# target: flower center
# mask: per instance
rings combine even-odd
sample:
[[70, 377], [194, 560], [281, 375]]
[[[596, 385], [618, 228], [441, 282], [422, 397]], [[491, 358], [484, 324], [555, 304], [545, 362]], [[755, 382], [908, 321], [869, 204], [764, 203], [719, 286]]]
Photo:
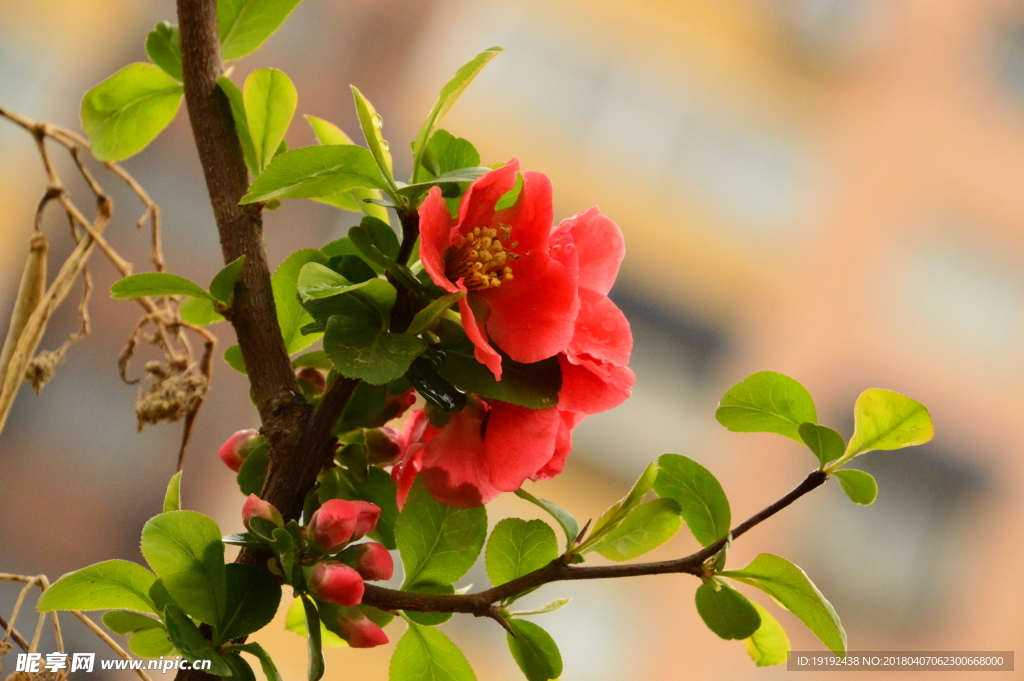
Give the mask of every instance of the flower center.
[[[511, 226], [499, 224], [497, 228], [475, 227], [463, 237], [446, 256], [446, 276], [453, 281], [463, 278], [467, 290], [482, 290], [501, 286], [502, 282], [514, 280], [510, 262], [521, 256], [506, 250], [506, 245], [511, 232]], [[519, 242], [512, 242], [507, 248], [514, 248]]]

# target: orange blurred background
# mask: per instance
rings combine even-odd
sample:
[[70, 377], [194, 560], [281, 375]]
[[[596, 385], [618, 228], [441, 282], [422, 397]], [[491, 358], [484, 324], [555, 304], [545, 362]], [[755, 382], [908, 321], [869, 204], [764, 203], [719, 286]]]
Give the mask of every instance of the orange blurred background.
[[[822, 421], [849, 436], [853, 401], [867, 387], [894, 388], [928, 404], [938, 428], [927, 446], [857, 459], [880, 483], [879, 499], [871, 508], [854, 507], [832, 482], [736, 542], [729, 566], [743, 566], [759, 552], [779, 553], [804, 568], [841, 614], [853, 650], [1012, 650], [1024, 641], [1022, 564], [1024, 354], [1024, 4], [1009, 1], [837, 0], [545, 0], [306, 0], [264, 48], [235, 66], [234, 81], [265, 65], [285, 70], [299, 87], [299, 112], [324, 117], [358, 136], [348, 85], [356, 83], [382, 113], [400, 174], [409, 173], [406, 149], [439, 88], [462, 62], [492, 44], [506, 47], [458, 103], [443, 127], [474, 142], [489, 165], [512, 158], [553, 178], [557, 220], [597, 203], [626, 233], [627, 257], [613, 295], [634, 326], [637, 387], [628, 403], [582, 424], [566, 471], [555, 481], [529, 487], [585, 518], [598, 516], [659, 453], [679, 452], [702, 462], [724, 483], [736, 520], [749, 516], [796, 485], [816, 464], [809, 452], [778, 436], [728, 433], [713, 420], [723, 390], [755, 370], [770, 369], [796, 377], [815, 395]], [[79, 343], [39, 397], [24, 387], [0, 442], [0, 572], [60, 574], [108, 558], [139, 560], [138, 536], [144, 522], [160, 510], [164, 485], [175, 469], [178, 425], [135, 430], [135, 388], [119, 381], [115, 361], [137, 318], [137, 307], [104, 295], [117, 274], [96, 254], [92, 336]], [[739, 643], [722, 641], [704, 627], [692, 606], [696, 581], [686, 575], [548, 585], [523, 603], [573, 596], [568, 608], [536, 619], [559, 642], [566, 679], [781, 678], [785, 668], [755, 669]], [[0, 104], [27, 116], [75, 128], [83, 92], [130, 61], [144, 60], [144, 36], [158, 20], [175, 20], [171, 0], [0, 0]], [[184, 109], [150, 148], [125, 163], [163, 209], [166, 256], [173, 271], [205, 283], [221, 265], [219, 244]], [[225, 532], [239, 531], [241, 496], [214, 450], [231, 432], [258, 424], [243, 378], [218, 360], [213, 391], [199, 418], [185, 469], [184, 504], [213, 516]], [[0, 120], [0, 319], [8, 319], [44, 177], [30, 136]], [[266, 242], [273, 265], [292, 251], [340, 237], [356, 217], [312, 202], [291, 201], [266, 218]], [[484, 680], [521, 679], [497, 625], [459, 615], [444, 627]], [[385, 679], [392, 646], [369, 651], [329, 650], [327, 678]], [[136, 203], [119, 189], [109, 239], [139, 268], [146, 267], [148, 237], [134, 231]], [[305, 643], [276, 623], [256, 636], [278, 660], [286, 680], [304, 675]], [[800, 622], [756, 593], [786, 627], [797, 651], [823, 648]], [[42, 345], [52, 349], [76, 326], [73, 293]], [[492, 524], [506, 515], [537, 517], [524, 502], [508, 495], [488, 508]], [[649, 558], [675, 558], [698, 548], [685, 530]], [[90, 633], [71, 623], [67, 649], [104, 651]], [[48, 223], [55, 258], [70, 252], [65, 226], [53, 214]], [[291, 148], [316, 142], [298, 115], [287, 137]], [[0, 584], [0, 613], [8, 614], [17, 590]], [[217, 325], [221, 350], [234, 343], [230, 327]], [[487, 583], [480, 565], [461, 583]]]

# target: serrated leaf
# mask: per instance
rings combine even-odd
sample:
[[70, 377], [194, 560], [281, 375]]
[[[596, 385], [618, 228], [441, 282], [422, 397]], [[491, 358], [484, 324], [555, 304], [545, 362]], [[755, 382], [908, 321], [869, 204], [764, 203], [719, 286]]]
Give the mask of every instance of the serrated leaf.
[[405, 570], [404, 584], [409, 585], [421, 582], [431, 582], [439, 584], [452, 584], [463, 576], [475, 562], [484, 544], [487, 532], [486, 512], [484, 507], [466, 508], [452, 508], [434, 500], [421, 480], [416, 480], [395, 525], [396, 540]]
[[227, 587], [225, 615], [217, 628], [217, 638], [215, 645], [256, 632], [271, 622], [276, 613], [281, 597], [281, 586], [264, 565], [254, 566], [233, 563], [227, 565], [225, 574]]
[[243, 92], [243, 99], [249, 132], [252, 141], [256, 168], [261, 172], [274, 157], [282, 142], [294, 114], [297, 104], [297, 91], [289, 77], [283, 72], [276, 69], [268, 68], [252, 72], [245, 81]]
[[835, 610], [799, 567], [780, 557], [770, 554], [760, 554], [746, 567], [741, 570], [720, 572], [720, 576], [743, 582], [763, 590], [798, 617], [829, 649], [838, 654], [844, 654], [846, 649], [846, 634]]
[[379, 311], [372, 306], [358, 303], [356, 299], [357, 294], [350, 294], [339, 298], [353, 298], [346, 315], [337, 314], [328, 319], [323, 347], [339, 373], [349, 378], [356, 378], [378, 385], [387, 383], [405, 374], [413, 360], [426, 349], [426, 342], [421, 339], [400, 334], [395, 334], [382, 330]]
[[139, 62], [128, 65], [88, 91], [83, 98], [80, 112], [82, 125], [89, 138], [93, 156], [101, 161], [111, 162], [122, 160], [140, 151], [152, 141], [175, 117], [183, 96], [183, 86], [159, 67], [153, 64]]
[[623, 521], [589, 549], [597, 551], [607, 558], [618, 561], [628, 560], [644, 554], [660, 546], [673, 537], [679, 530], [682, 524], [678, 502], [671, 499], [656, 499], [649, 502], [641, 504], [628, 513]]
[[176, 654], [175, 648], [169, 637], [165, 628], [162, 624], [160, 627], [140, 631], [134, 634], [129, 638], [128, 647], [131, 652], [138, 657], [154, 659], [164, 656], [172, 656]]
[[657, 463], [651, 462], [625, 497], [608, 508], [594, 524], [590, 534], [582, 543], [579, 548], [580, 553], [586, 553], [605, 536], [613, 530], [625, 519], [629, 512], [640, 504], [646, 494], [651, 491], [658, 474]]
[[737, 591], [723, 584], [713, 585], [706, 581], [696, 591], [695, 599], [698, 612], [709, 629], [724, 640], [741, 640], [752, 636], [761, 625], [761, 619], [753, 604]]
[[846, 444], [841, 435], [832, 429], [821, 425], [810, 423], [802, 423], [797, 431], [804, 442], [815, 455], [823, 468], [830, 462], [843, 456]]
[[800, 424], [806, 422], [817, 423], [816, 409], [812, 397], [800, 383], [785, 375], [769, 371], [763, 371], [754, 374], [729, 389], [722, 398], [715, 415], [718, 422], [733, 432], [771, 432], [780, 434], [803, 443], [798, 431]]
[[213, 520], [196, 511], [171, 511], [154, 517], [143, 527], [141, 547], [144, 557], [179, 606], [187, 613], [205, 623], [216, 625], [222, 618], [225, 607], [224, 547], [219, 528]]
[[389, 681], [476, 681], [476, 677], [464, 655], [445, 635], [435, 629], [409, 622], [409, 628], [399, 641], [392, 657], [389, 672]]
[[160, 620], [135, 612], [119, 610], [112, 610], [103, 614], [102, 620], [105, 626], [118, 635], [126, 635], [150, 629], [163, 629], [163, 625]]
[[150, 296], [168, 296], [181, 295], [207, 298], [213, 300], [212, 295], [198, 285], [183, 277], [165, 272], [146, 272], [127, 276], [116, 282], [111, 287], [112, 298], [116, 300], [140, 298]]
[[182, 301], [178, 308], [178, 311], [183, 321], [188, 324], [201, 327], [224, 321], [224, 317], [215, 310], [211, 299], [206, 297], [189, 297]]
[[559, 556], [558, 545], [554, 532], [548, 524], [540, 520], [528, 521], [516, 518], [506, 518], [495, 526], [488, 541], [485, 558], [487, 573], [492, 585], [499, 586], [543, 567]]
[[516, 662], [529, 681], [548, 681], [557, 679], [561, 676], [563, 669], [562, 659], [556, 643], [544, 629], [532, 622], [508, 618], [507, 622], [516, 634], [515, 638], [506, 631], [506, 637], [509, 648]]
[[316, 300], [333, 296], [361, 288], [366, 282], [355, 284], [328, 267], [318, 262], [310, 262], [303, 266], [299, 273], [297, 284], [297, 289], [302, 301]]
[[318, 263], [322, 265], [327, 262], [327, 257], [317, 249], [301, 249], [288, 256], [275, 271], [271, 281], [278, 321], [288, 354], [291, 355], [304, 349], [320, 338], [321, 334], [302, 334], [300, 330], [314, 320], [300, 303], [298, 297], [298, 278], [302, 268], [309, 263]]
[[146, 52], [151, 61], [162, 69], [173, 78], [179, 81], [183, 81], [180, 42], [180, 33], [178, 27], [162, 20], [156, 25], [155, 29], [148, 34], [145, 45]]
[[301, 0], [217, 0], [218, 23], [222, 57], [226, 62], [241, 58], [255, 51], [275, 32]]
[[233, 298], [234, 288], [244, 266], [246, 256], [243, 255], [229, 263], [215, 275], [210, 285], [210, 295], [215, 299], [229, 306]]
[[653, 487], [659, 497], [671, 499], [678, 503], [682, 516], [696, 539], [703, 546], [708, 546], [727, 535], [730, 529], [731, 515], [729, 502], [720, 484], [710, 471], [688, 457], [676, 454], [665, 454], [658, 458], [658, 476]]
[[472, 144], [468, 140], [454, 136], [446, 130], [439, 129], [430, 137], [422, 162], [432, 177], [460, 169], [480, 166], [480, 155]]
[[129, 609], [157, 613], [149, 593], [156, 578], [149, 570], [135, 563], [122, 560], [108, 560], [64, 575], [43, 592], [37, 603], [37, 611], [42, 612], [57, 610]]
[[209, 660], [211, 664], [208, 671], [211, 675], [225, 676], [231, 673], [231, 669], [182, 609], [173, 604], [165, 606], [163, 619], [167, 629], [167, 634], [177, 650], [181, 653], [183, 657], [191, 662], [202, 660]]
[[778, 665], [786, 662], [791, 648], [789, 638], [780, 623], [766, 610], [755, 602], [751, 602], [760, 617], [761, 624], [755, 633], [744, 641], [748, 654], [758, 667]]
[[894, 391], [879, 389], [867, 389], [859, 396], [854, 408], [855, 428], [842, 462], [871, 450], [891, 450], [923, 444], [934, 437], [934, 426], [927, 408], [921, 403]]
[[429, 139], [434, 130], [464, 91], [473, 80], [494, 56], [504, 50], [500, 47], [492, 47], [480, 53], [460, 68], [452, 79], [442, 87], [437, 100], [420, 130], [413, 144], [414, 167], [413, 181], [420, 179], [421, 167], [421, 161]]
[[566, 537], [566, 549], [567, 551], [579, 534], [579, 526], [578, 522], [574, 516], [562, 507], [548, 500], [536, 497], [521, 488], [514, 493], [520, 497], [543, 509], [555, 519], [563, 530]]
[[180, 487], [182, 472], [180, 470], [171, 477], [166, 490], [163, 505], [163, 512], [181, 510]]
[[240, 200], [243, 204], [287, 198], [320, 198], [335, 195], [359, 187], [384, 189], [386, 184], [370, 152], [364, 148], [353, 145], [306, 146], [276, 156], [250, 187], [249, 193]]
[[[370, 201], [380, 201], [382, 197], [381, 191], [375, 189], [357, 188], [343, 193], [327, 197], [323, 197], [316, 200], [347, 210], [363, 213], [381, 220], [387, 224], [389, 220], [387, 209]], [[306, 115], [305, 117], [312, 128], [320, 145], [355, 144], [347, 134], [337, 126], [330, 122], [314, 116]]]
[[229, 100], [236, 131], [243, 154], [244, 161], [249, 171], [254, 177], [260, 174], [256, 162], [255, 151], [249, 129], [245, 108], [243, 92], [227, 76], [221, 76], [217, 81], [220, 88]]
[[862, 505], [871, 505], [877, 497], [878, 487], [875, 478], [867, 472], [855, 469], [843, 469], [834, 471], [831, 476], [838, 478], [843, 491], [852, 502]]

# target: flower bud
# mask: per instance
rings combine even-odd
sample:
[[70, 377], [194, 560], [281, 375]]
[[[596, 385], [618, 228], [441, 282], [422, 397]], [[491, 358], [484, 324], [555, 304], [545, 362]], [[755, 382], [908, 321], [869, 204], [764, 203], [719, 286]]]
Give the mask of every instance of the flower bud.
[[246, 528], [249, 529], [251, 518], [258, 517], [263, 518], [273, 523], [279, 527], [284, 527], [284, 520], [278, 509], [273, 505], [254, 494], [250, 494], [244, 503], [242, 510], [243, 522]]
[[234, 471], [238, 472], [248, 452], [247, 445], [255, 438], [259, 436], [258, 430], [250, 429], [238, 431], [228, 438], [218, 450], [218, 455], [226, 465]]
[[310, 367], [301, 367], [295, 370], [296, 377], [301, 388], [310, 396], [318, 396], [324, 393], [326, 389], [326, 378], [324, 374], [316, 368]]
[[350, 541], [355, 541], [362, 538], [365, 534], [373, 530], [379, 518], [381, 511], [379, 507], [374, 504], [363, 501], [353, 501], [359, 508], [358, 514]]
[[332, 553], [344, 547], [352, 538], [361, 509], [355, 502], [339, 499], [331, 499], [326, 502], [312, 515], [307, 530], [307, 538], [326, 553]]
[[353, 608], [348, 610], [350, 617], [345, 614], [339, 615], [337, 622], [342, 636], [352, 648], [369, 648], [389, 643], [389, 639], [382, 629], [357, 609]]
[[394, 562], [392, 556], [382, 544], [372, 542], [347, 547], [340, 556], [343, 561], [352, 567], [366, 580], [371, 581], [388, 580], [393, 576], [394, 568]]
[[378, 429], [365, 429], [364, 434], [368, 463], [374, 465], [384, 465], [394, 463], [401, 454], [400, 442], [402, 438], [401, 434], [393, 429], [385, 426]]
[[310, 572], [308, 580], [309, 591], [315, 598], [342, 606], [353, 606], [360, 603], [363, 595], [364, 589], [363, 579], [355, 569], [342, 563], [334, 562], [317, 564]]

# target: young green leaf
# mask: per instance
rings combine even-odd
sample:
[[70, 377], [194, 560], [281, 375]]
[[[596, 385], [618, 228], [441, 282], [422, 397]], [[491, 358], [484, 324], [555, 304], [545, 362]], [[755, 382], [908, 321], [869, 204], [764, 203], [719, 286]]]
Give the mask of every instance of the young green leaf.
[[281, 586], [264, 565], [254, 566], [233, 563], [227, 565], [225, 574], [227, 587], [225, 616], [217, 627], [217, 644], [254, 633], [270, 623], [277, 611], [281, 597]]
[[516, 204], [523, 188], [524, 178], [521, 172], [517, 172], [516, 182], [512, 189], [507, 192], [499, 198], [495, 205], [495, 211], [503, 210], [511, 207]]
[[697, 590], [695, 599], [698, 612], [709, 629], [725, 640], [741, 640], [752, 636], [761, 625], [761, 620], [758, 612], [752, 603], [737, 591], [723, 584], [712, 584], [706, 581]]
[[807, 422], [816, 423], [817, 417], [814, 402], [807, 390], [797, 381], [785, 375], [769, 371], [763, 371], [754, 374], [729, 389], [723, 397], [715, 414], [717, 420], [732, 432], [771, 432], [781, 434], [803, 444], [798, 431], [800, 424]]
[[324, 119], [306, 114], [304, 116], [313, 130], [319, 144], [324, 145], [352, 145], [356, 143], [340, 128], [336, 125]]
[[268, 652], [259, 644], [253, 642], [242, 645], [233, 645], [228, 647], [231, 650], [243, 651], [256, 657], [260, 662], [265, 677], [267, 681], [283, 681], [282, 677]]
[[436, 177], [402, 187], [397, 193], [411, 199], [415, 199], [425, 193], [433, 186], [453, 183], [472, 182], [492, 169], [485, 167], [467, 167], [454, 170]]
[[855, 469], [841, 469], [833, 472], [832, 476], [838, 479], [843, 491], [854, 504], [869, 505], [873, 503], [877, 497], [878, 487], [875, 478], [867, 472]]
[[751, 602], [760, 617], [761, 624], [757, 631], [744, 641], [748, 654], [758, 667], [778, 665], [786, 662], [791, 648], [789, 638], [780, 623], [766, 610], [756, 603]]
[[219, 528], [213, 520], [196, 511], [171, 511], [154, 517], [143, 527], [141, 547], [143, 555], [170, 594], [186, 613], [208, 624], [215, 625], [222, 619], [225, 608], [224, 548]]
[[173, 475], [168, 484], [165, 494], [163, 505], [163, 512], [165, 512], [181, 510], [180, 487], [182, 472], [180, 470]]
[[327, 298], [370, 286], [385, 286], [389, 284], [375, 278], [358, 283], [354, 283], [330, 268], [317, 262], [310, 262], [303, 266], [299, 273], [297, 284], [297, 289], [302, 301], [305, 302]]
[[368, 149], [353, 145], [306, 146], [276, 156], [250, 187], [249, 193], [240, 200], [243, 204], [287, 198], [318, 198], [332, 196], [357, 187], [384, 189], [387, 185]]
[[829, 649], [838, 654], [845, 653], [847, 640], [845, 632], [835, 610], [799, 567], [780, 557], [770, 554], [760, 554], [746, 567], [741, 570], [720, 572], [720, 576], [743, 582], [763, 590], [798, 617]]
[[118, 635], [126, 635], [150, 629], [163, 628], [161, 621], [140, 613], [120, 610], [112, 610], [105, 613], [102, 618], [104, 625]]
[[553, 561], [559, 554], [557, 541], [554, 532], [548, 524], [540, 520], [527, 521], [517, 518], [506, 518], [495, 526], [488, 541], [485, 555], [487, 573], [492, 585], [498, 586], [541, 568]]
[[224, 317], [217, 312], [214, 307], [212, 299], [205, 297], [188, 297], [179, 305], [178, 310], [181, 317], [184, 322], [191, 325], [201, 327], [224, 321]]
[[176, 114], [183, 96], [183, 86], [159, 67], [153, 64], [139, 62], [128, 65], [88, 91], [82, 101], [80, 114], [83, 128], [89, 137], [92, 153], [97, 160], [108, 162], [120, 161], [142, 150], [169, 124]]
[[349, 236], [354, 241], [352, 231], [365, 231], [373, 245], [379, 252], [387, 258], [393, 260], [398, 256], [400, 245], [397, 235], [388, 223], [371, 217], [367, 217], [362, 219], [359, 225], [350, 229]]
[[249, 54], [257, 49], [275, 32], [301, 0], [218, 0], [217, 5], [218, 22], [222, 56], [225, 61], [236, 60]]
[[[387, 223], [389, 219], [387, 209], [366, 199], [379, 201], [382, 197], [381, 191], [375, 189], [357, 188], [337, 195], [321, 198], [316, 200], [347, 210], [364, 213]], [[334, 124], [315, 116], [305, 115], [317, 138], [318, 142], [322, 145], [328, 145], [355, 144], [347, 134]]]
[[393, 163], [389, 145], [382, 135], [383, 119], [366, 97], [353, 84], [351, 88], [360, 125], [370, 151], [376, 161], [381, 173], [388, 182], [392, 191], [398, 190], [393, 178]]
[[376, 526], [367, 536], [378, 541], [390, 550], [397, 548], [395, 536], [395, 524], [399, 514], [396, 502], [396, 487], [390, 475], [381, 468], [374, 466], [369, 469], [366, 481], [359, 481], [348, 471], [340, 467], [332, 467], [321, 477], [318, 498], [321, 503], [334, 498], [345, 499], [351, 501], [367, 501], [378, 506], [381, 510]]
[[308, 651], [308, 666], [307, 677], [308, 681], [317, 681], [324, 676], [325, 669], [325, 663], [322, 651], [322, 645], [320, 619], [317, 609], [313, 602], [303, 594], [301, 600], [305, 611]]
[[427, 582], [442, 584], [452, 584], [463, 576], [475, 562], [484, 544], [487, 532], [486, 512], [484, 507], [466, 508], [453, 508], [435, 501], [421, 480], [416, 480], [395, 525], [396, 540], [405, 571], [405, 585]]
[[253, 494], [259, 495], [263, 487], [269, 462], [267, 444], [266, 439], [261, 436], [250, 444], [248, 453], [243, 461], [236, 477], [241, 493], [246, 496]]
[[651, 491], [658, 474], [657, 464], [652, 462], [645, 470], [626, 496], [606, 510], [594, 525], [590, 534], [579, 547], [579, 552], [584, 553], [588, 551], [623, 521], [632, 509], [640, 504], [647, 493]]
[[392, 656], [389, 673], [389, 681], [476, 681], [476, 677], [462, 652], [443, 634], [435, 629], [409, 622], [409, 628], [399, 641]]
[[217, 273], [211, 282], [210, 287], [210, 295], [215, 299], [230, 307], [231, 302], [233, 298], [234, 288], [244, 266], [246, 256], [243, 255], [228, 264]]
[[504, 49], [500, 47], [492, 47], [482, 52], [460, 68], [455, 75], [441, 90], [438, 98], [418, 134], [413, 144], [414, 168], [412, 181], [416, 183], [422, 176], [421, 162], [429, 139], [434, 130], [468, 86], [493, 57]]
[[565, 509], [551, 501], [544, 499], [538, 498], [521, 488], [515, 492], [516, 495], [543, 509], [555, 519], [565, 534], [566, 538], [566, 550], [569, 549], [579, 533], [579, 524], [575, 517]]
[[[306, 638], [308, 634], [305, 610], [301, 598], [295, 598], [288, 610], [285, 621], [285, 629], [302, 637]], [[344, 647], [348, 644], [336, 634], [329, 631], [321, 620], [320, 624], [321, 632], [321, 643], [322, 647]]]
[[641, 504], [628, 513], [623, 521], [592, 546], [588, 550], [597, 551], [607, 558], [618, 561], [628, 560], [644, 554], [660, 546], [673, 537], [679, 530], [682, 524], [679, 504], [672, 499], [656, 499], [649, 502]]
[[566, 606], [572, 599], [570, 598], [559, 598], [541, 607], [523, 611], [513, 611], [511, 614], [517, 617], [527, 616], [550, 613], [558, 610]]
[[198, 285], [180, 276], [163, 272], [148, 272], [129, 275], [114, 283], [111, 287], [112, 298], [116, 300], [138, 298], [150, 296], [164, 296], [181, 295], [207, 298], [213, 300], [212, 295]]
[[145, 45], [146, 52], [151, 61], [162, 69], [173, 78], [179, 81], [183, 81], [180, 42], [180, 35], [178, 27], [162, 20], [156, 25], [155, 29], [148, 34]]
[[261, 172], [274, 157], [283, 140], [294, 114], [297, 103], [297, 91], [291, 80], [284, 72], [270, 68], [255, 71], [246, 79], [243, 90], [243, 99], [247, 122], [254, 150], [256, 168]]
[[857, 398], [854, 411], [855, 421], [854, 433], [840, 462], [845, 462], [858, 455], [873, 450], [892, 450], [927, 443], [934, 435], [934, 426], [927, 408], [921, 403], [894, 391], [879, 389], [867, 389]]
[[506, 620], [516, 635], [506, 632], [507, 643], [516, 662], [529, 681], [546, 681], [558, 679], [564, 670], [560, 653], [554, 640], [543, 628], [532, 622], [516, 619]]
[[841, 457], [845, 450], [846, 444], [840, 434], [828, 427], [807, 422], [800, 425], [798, 430], [803, 441], [817, 457], [823, 469], [830, 462]]
[[65, 610], [129, 609], [157, 613], [149, 594], [156, 577], [147, 569], [135, 563], [122, 560], [108, 560], [64, 575], [43, 592], [37, 603], [37, 611]]
[[209, 660], [211, 664], [208, 673], [218, 676], [224, 676], [230, 673], [230, 668], [221, 656], [205, 638], [198, 628], [182, 609], [173, 604], [165, 606], [163, 619], [167, 629], [167, 634], [177, 650], [189, 661]]
[[298, 301], [298, 278], [302, 268], [309, 263], [325, 264], [328, 258], [316, 249], [301, 249], [288, 256], [275, 271], [271, 281], [278, 321], [288, 354], [301, 351], [320, 338], [320, 334], [303, 335], [299, 329], [314, 321]]
[[480, 155], [472, 144], [468, 140], [456, 137], [444, 129], [438, 129], [431, 137], [424, 154], [422, 162], [432, 178], [460, 169], [480, 166]]
[[259, 175], [260, 171], [256, 163], [256, 155], [249, 129], [245, 108], [243, 92], [227, 76], [223, 76], [218, 79], [218, 85], [228, 98], [231, 108], [236, 131], [242, 150], [245, 163], [249, 171], [254, 177]]
[[132, 635], [128, 642], [129, 649], [136, 657], [155, 659], [163, 656], [170, 657], [178, 654], [166, 631], [162, 624], [158, 627], [140, 631]]
[[658, 476], [654, 484], [654, 490], [659, 497], [671, 499], [678, 503], [682, 516], [696, 539], [703, 546], [709, 546], [729, 533], [731, 518], [730, 505], [722, 487], [715, 477], [705, 468], [688, 457], [676, 454], [665, 454], [658, 458]]
[[247, 370], [245, 364], [241, 351], [240, 346], [234, 345], [227, 348], [224, 353], [224, 360], [230, 367], [243, 374], [247, 374]]
[[465, 296], [466, 291], [460, 291], [448, 294], [434, 300], [425, 307], [416, 313], [405, 334], [414, 336], [432, 329], [436, 325], [442, 314], [446, 311], [460, 299]]

